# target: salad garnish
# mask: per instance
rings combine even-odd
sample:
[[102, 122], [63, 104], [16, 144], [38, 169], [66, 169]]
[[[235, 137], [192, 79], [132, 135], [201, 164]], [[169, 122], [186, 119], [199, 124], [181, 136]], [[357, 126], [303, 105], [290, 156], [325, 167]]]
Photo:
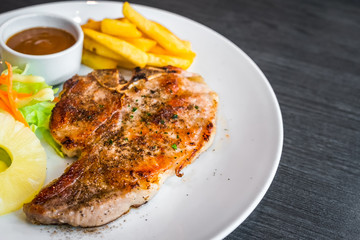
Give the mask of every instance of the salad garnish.
[[41, 135], [56, 152], [62, 157], [65, 155], [60, 151], [60, 146], [55, 142], [50, 133], [49, 126], [49, 121], [52, 110], [56, 103], [57, 99], [54, 95], [58, 90], [57, 88], [53, 89], [53, 87], [46, 84], [45, 79], [40, 76], [27, 75], [28, 65], [26, 65], [25, 69], [21, 69], [6, 62], [7, 69], [2, 72], [0, 76], [0, 108], [11, 114], [16, 120], [21, 122], [38, 135]]

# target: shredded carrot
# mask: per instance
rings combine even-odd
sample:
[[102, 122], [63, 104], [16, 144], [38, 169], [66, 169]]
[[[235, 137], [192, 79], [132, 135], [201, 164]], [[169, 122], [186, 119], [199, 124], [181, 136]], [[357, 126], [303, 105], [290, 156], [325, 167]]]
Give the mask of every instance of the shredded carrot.
[[0, 84], [7, 84], [6, 81], [6, 75], [5, 74], [1, 74], [0, 77]]
[[[8, 74], [6, 75], [3, 74], [0, 76], [1, 84], [6, 84], [7, 86], [7, 93], [2, 93], [5, 91], [0, 91], [0, 98], [2, 102], [0, 106], [1, 107], [13, 115], [15, 119], [21, 122], [26, 126], [29, 127], [29, 126], [25, 119], [19, 110], [17, 109], [15, 101], [16, 96], [16, 92], [11, 88], [13, 88], [12, 77], [12, 69], [11, 65], [7, 62], [5, 62], [8, 68]], [[6, 105], [5, 107], [2, 105]]]
[[[15, 91], [13, 91], [13, 94], [16, 99], [19, 99], [29, 97], [33, 95], [30, 93], [19, 93]], [[8, 96], [8, 92], [3, 90], [0, 90], [0, 94], [4, 94], [4, 95]]]
[[0, 94], [0, 108], [6, 111], [12, 115], [13, 115], [12, 111], [11, 110], [8, 106], [7, 102], [3, 99], [5, 98], [6, 99], [8, 99], [4, 97], [4, 96]]
[[22, 93], [14, 92], [15, 97], [21, 99], [19, 98], [24, 98], [32, 96], [34, 94], [28, 93]]
[[53, 102], [57, 102], [56, 103], [60, 101], [59, 97], [54, 97]]
[[9, 103], [7, 94], [5, 95], [6, 94], [1, 94], [0, 92], [0, 98], [9, 108], [10, 103]]

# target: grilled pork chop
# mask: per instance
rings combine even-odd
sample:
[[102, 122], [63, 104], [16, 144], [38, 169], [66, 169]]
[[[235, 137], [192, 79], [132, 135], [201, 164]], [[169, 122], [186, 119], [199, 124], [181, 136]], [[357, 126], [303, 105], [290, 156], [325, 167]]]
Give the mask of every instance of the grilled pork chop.
[[86, 76], [75, 76], [66, 82], [60, 100], [54, 108], [50, 123], [50, 128], [54, 139], [60, 143], [64, 152], [70, 156], [79, 156], [78, 160], [66, 169], [64, 174], [44, 188], [30, 203], [24, 205], [24, 211], [30, 221], [42, 224], [69, 224], [75, 226], [89, 227], [102, 225], [116, 219], [125, 213], [132, 207], [136, 207], [146, 202], [155, 194], [166, 178], [172, 175], [182, 176], [181, 170], [195, 159], [198, 155], [209, 147], [215, 134], [215, 124], [218, 98], [215, 92], [211, 91], [200, 76], [172, 67], [154, 68], [136, 69], [131, 80], [125, 81], [116, 70], [97, 70]]

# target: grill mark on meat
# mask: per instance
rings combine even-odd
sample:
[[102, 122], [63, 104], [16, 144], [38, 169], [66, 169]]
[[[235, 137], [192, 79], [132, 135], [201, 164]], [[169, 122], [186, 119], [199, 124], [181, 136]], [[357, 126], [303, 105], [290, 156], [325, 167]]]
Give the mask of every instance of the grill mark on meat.
[[175, 112], [174, 109], [169, 106], [167, 106], [158, 111], [158, 113], [154, 115], [150, 115], [152, 116], [150, 120], [156, 124], [160, 125], [161, 126], [165, 125], [166, 123], [167, 122], [173, 117]]
[[211, 122], [210, 121], [206, 127], [206, 131], [203, 133], [203, 137], [205, 141], [209, 141], [211, 133], [211, 131], [213, 127], [213, 123]]
[[[68, 224], [76, 226], [98, 226], [114, 220], [124, 214], [133, 206], [139, 206], [149, 200], [156, 192], [167, 177], [173, 175], [182, 176], [181, 171], [211, 144], [215, 131], [215, 124], [217, 105], [217, 95], [213, 92], [197, 77], [174, 67], [158, 68], [135, 69], [134, 78], [125, 84], [114, 70], [94, 71], [86, 77], [76, 76], [65, 84], [61, 99], [54, 109], [50, 124], [50, 128], [55, 140], [61, 143], [65, 153], [72, 156], [79, 156], [78, 160], [69, 167], [62, 176], [43, 189], [32, 202], [24, 206], [24, 211], [31, 222], [47, 224]], [[106, 79], [100, 83], [103, 74], [108, 79], [110, 75], [116, 80]], [[100, 111], [95, 107], [99, 105], [103, 105]], [[116, 81], [120, 86], [115, 85], [112, 81]], [[86, 119], [90, 114], [93, 119]], [[69, 112], [64, 110], [76, 108]], [[198, 80], [193, 81], [190, 77]], [[123, 91], [124, 86], [128, 89]]]
[[66, 136], [64, 141], [63, 141], [60, 143], [66, 147], [70, 147], [73, 143], [73, 140]]

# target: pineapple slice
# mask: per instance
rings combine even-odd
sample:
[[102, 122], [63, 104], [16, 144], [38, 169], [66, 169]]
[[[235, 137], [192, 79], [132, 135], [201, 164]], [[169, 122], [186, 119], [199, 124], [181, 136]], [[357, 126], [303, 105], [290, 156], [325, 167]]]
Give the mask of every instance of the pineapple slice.
[[31, 201], [33, 197], [37, 194], [45, 181], [46, 171], [46, 154], [36, 135], [28, 128], [21, 123], [15, 120], [12, 116], [7, 113], [0, 111], [0, 148], [1, 152], [0, 157], [1, 168], [0, 173], [0, 215], [2, 215], [16, 210], [22, 207], [24, 203]]

